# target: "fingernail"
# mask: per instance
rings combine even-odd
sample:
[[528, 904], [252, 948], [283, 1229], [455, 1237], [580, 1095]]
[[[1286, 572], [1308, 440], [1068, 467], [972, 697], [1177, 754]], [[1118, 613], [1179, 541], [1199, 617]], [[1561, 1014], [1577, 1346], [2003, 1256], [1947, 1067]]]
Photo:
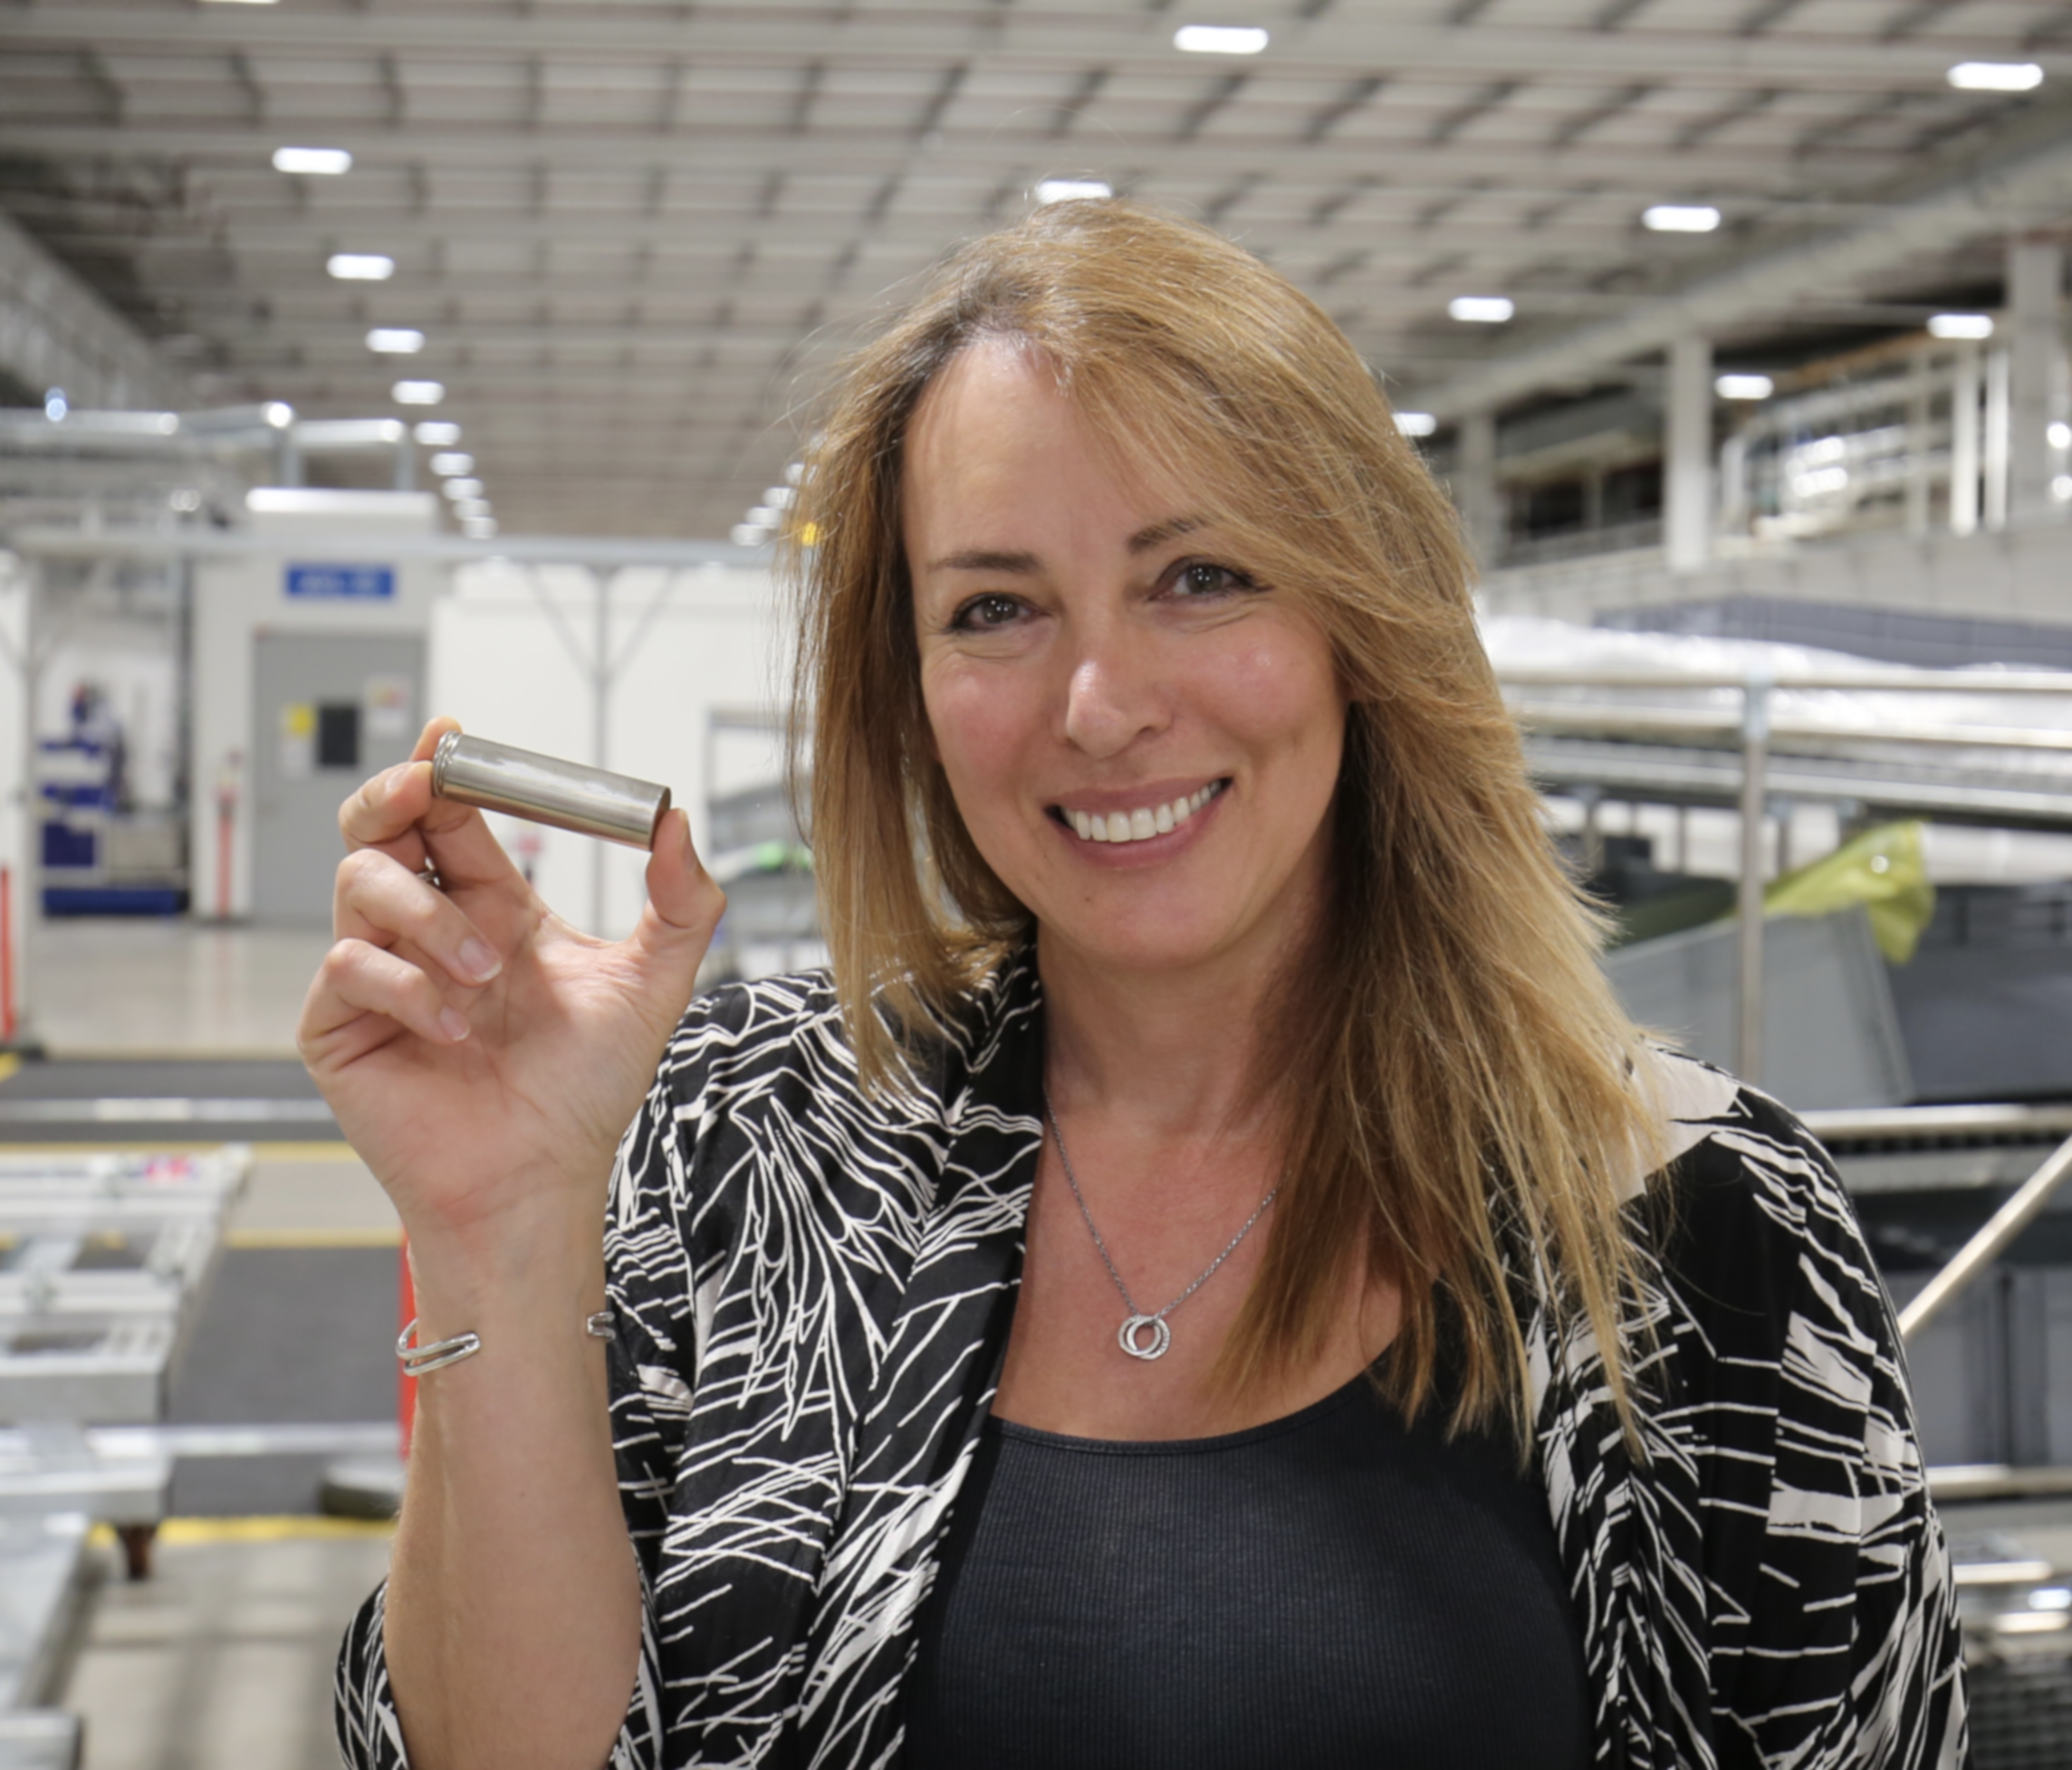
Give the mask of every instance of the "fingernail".
[[473, 982], [483, 983], [495, 977], [501, 969], [501, 961], [495, 950], [486, 941], [471, 937], [466, 940], [458, 952], [458, 963], [462, 975]]
[[451, 1039], [457, 1042], [467, 1037], [470, 1029], [467, 1018], [459, 1012], [450, 1006], [442, 1009], [438, 1016], [439, 1025]]

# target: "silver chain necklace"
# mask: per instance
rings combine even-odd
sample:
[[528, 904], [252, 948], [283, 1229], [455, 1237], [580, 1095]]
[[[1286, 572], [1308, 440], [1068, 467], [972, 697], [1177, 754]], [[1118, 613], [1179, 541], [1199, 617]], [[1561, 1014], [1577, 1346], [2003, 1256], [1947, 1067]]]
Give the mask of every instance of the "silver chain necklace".
[[1161, 1357], [1170, 1347], [1172, 1331], [1166, 1318], [1198, 1290], [1217, 1271], [1244, 1240], [1278, 1195], [1279, 1182], [1270, 1189], [1225, 1248], [1181, 1293], [1154, 1313], [1145, 1313], [1136, 1304], [1098, 1230], [1077, 1181], [1055, 1115], [1046, 1097], [1044, 1111], [1058, 1148], [1066, 1178], [1094, 1243], [1129, 1313], [1121, 1324], [1116, 1338], [1123, 1352], [1147, 1362]]

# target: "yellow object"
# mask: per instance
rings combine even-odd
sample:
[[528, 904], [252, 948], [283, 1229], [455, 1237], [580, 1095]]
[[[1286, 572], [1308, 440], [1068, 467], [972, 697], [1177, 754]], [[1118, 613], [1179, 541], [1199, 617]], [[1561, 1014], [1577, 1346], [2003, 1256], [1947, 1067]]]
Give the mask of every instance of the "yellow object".
[[1770, 915], [1823, 916], [1862, 905], [1880, 948], [1887, 959], [1897, 965], [1910, 959], [1934, 909], [1934, 893], [1926, 871], [1920, 822], [1910, 819], [1867, 830], [1830, 854], [1773, 881], [1765, 890], [1765, 911]]
[[[236, 1517], [171, 1517], [162, 1522], [155, 1531], [157, 1542], [174, 1546], [204, 1546], [228, 1542], [268, 1542], [299, 1540], [392, 1537], [397, 1527], [393, 1521], [367, 1521], [319, 1516], [259, 1516]], [[89, 1534], [89, 1545], [112, 1548], [118, 1540], [112, 1526], [98, 1522]]]

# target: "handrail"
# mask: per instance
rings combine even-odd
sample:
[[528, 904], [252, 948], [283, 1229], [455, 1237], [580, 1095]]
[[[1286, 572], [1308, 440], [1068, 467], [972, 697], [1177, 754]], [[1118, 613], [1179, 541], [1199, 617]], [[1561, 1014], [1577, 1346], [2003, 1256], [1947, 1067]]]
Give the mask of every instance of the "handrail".
[[1898, 1324], [1902, 1341], [1910, 1341], [2026, 1227], [2072, 1172], [2072, 1136], [2066, 1136], [2032, 1175], [1900, 1312]]
[[[1773, 688], [1945, 692], [2072, 695], [2072, 671], [2012, 671], [1994, 673], [1896, 667], [1848, 671], [1778, 672], [1769, 679]], [[1746, 688], [1747, 672], [1688, 672], [1658, 669], [1581, 670], [1548, 667], [1513, 666], [1497, 668], [1496, 676], [1501, 686], [1595, 688], [1615, 690], [1634, 688]]]
[[[2072, 752], [2072, 733], [2045, 727], [1865, 725], [1774, 717], [1768, 729], [1772, 738], [1919, 745], [1973, 749], [2025, 749]], [[1739, 736], [1744, 729], [1742, 715], [1732, 710], [1674, 709], [1573, 703], [1511, 702], [1510, 709], [1523, 723], [1541, 729], [1648, 736], [1689, 735]], [[2072, 699], [2072, 687], [2062, 691]]]
[[2025, 1133], [2072, 1135], [2072, 1103], [2041, 1105], [1987, 1103], [1960, 1105], [1808, 1110], [1798, 1115], [1802, 1123], [1823, 1142], [1979, 1135], [2016, 1135]]

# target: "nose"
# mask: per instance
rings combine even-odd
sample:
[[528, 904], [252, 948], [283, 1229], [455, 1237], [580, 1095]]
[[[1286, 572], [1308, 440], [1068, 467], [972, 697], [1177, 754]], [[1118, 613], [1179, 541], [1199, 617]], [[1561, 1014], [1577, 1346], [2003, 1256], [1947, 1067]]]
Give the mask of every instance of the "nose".
[[1170, 712], [1157, 681], [1156, 663], [1142, 638], [1116, 626], [1089, 637], [1073, 661], [1066, 693], [1063, 730], [1067, 742], [1091, 758], [1102, 761], [1120, 754], [1141, 737], [1161, 729], [1169, 722]]

